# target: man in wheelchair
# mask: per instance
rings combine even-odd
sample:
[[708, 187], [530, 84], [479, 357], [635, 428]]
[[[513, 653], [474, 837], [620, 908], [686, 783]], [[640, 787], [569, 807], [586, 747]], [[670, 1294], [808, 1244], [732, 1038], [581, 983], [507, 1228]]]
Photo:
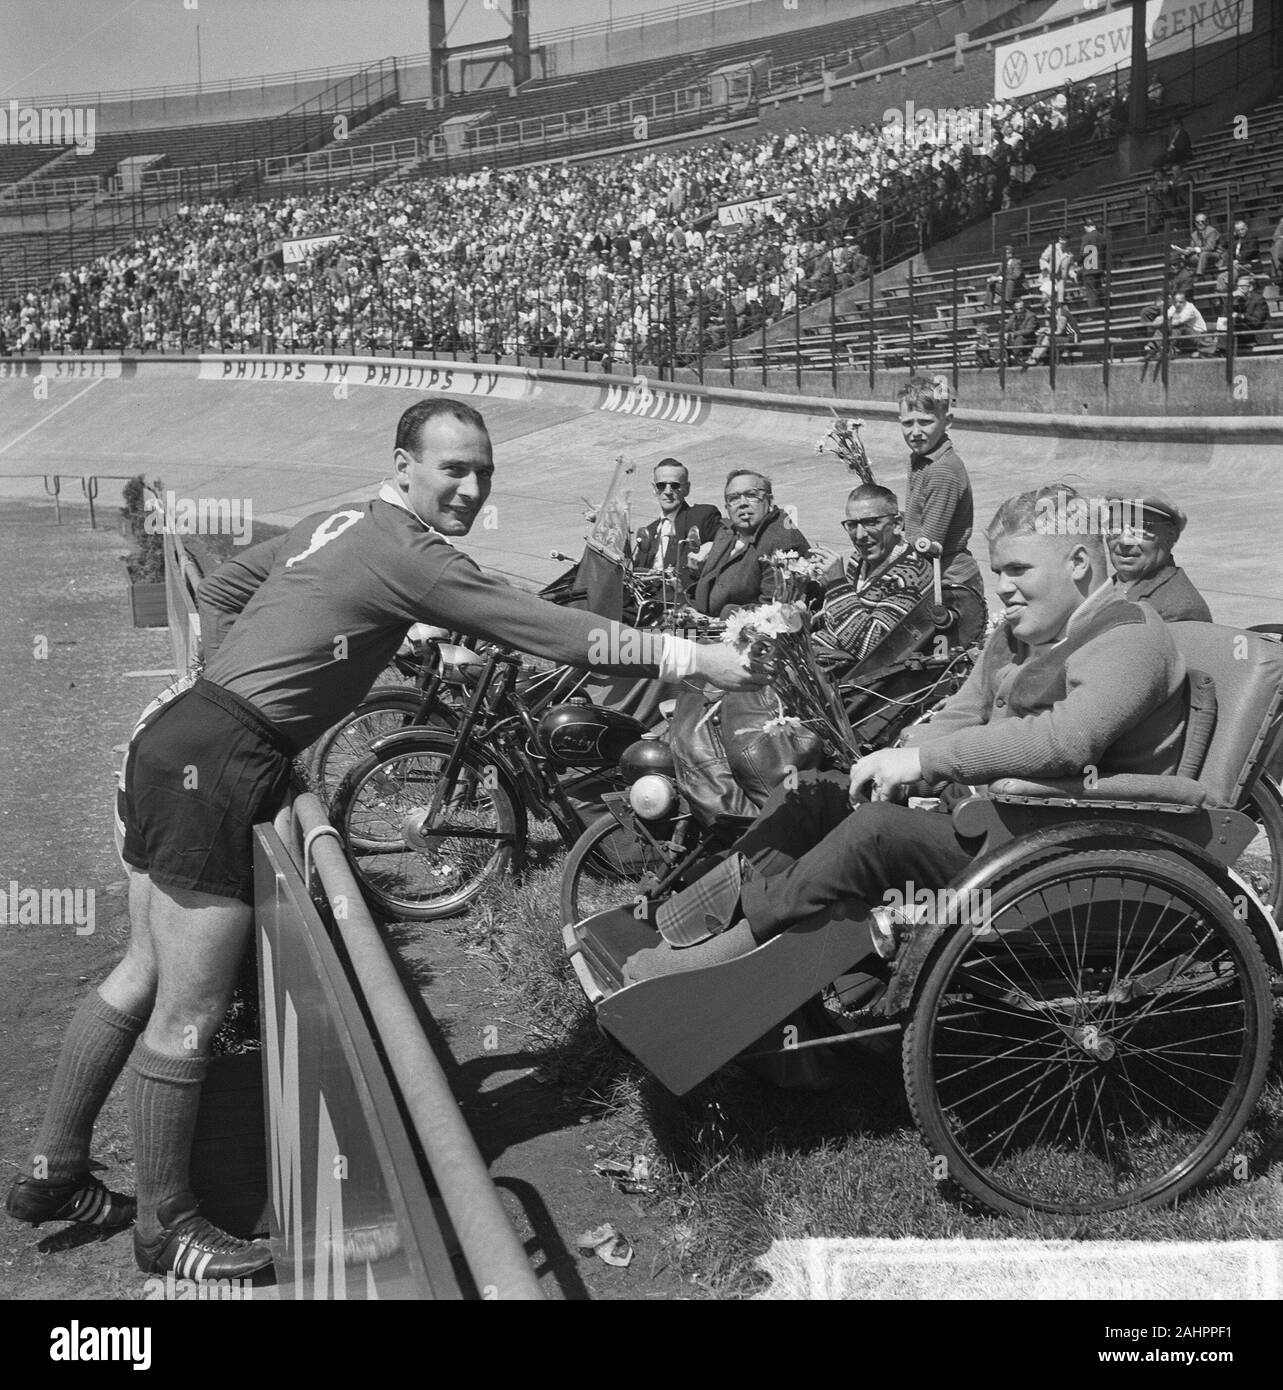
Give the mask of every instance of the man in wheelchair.
[[1093, 779], [1120, 773], [1171, 774], [1179, 768], [1185, 727], [1185, 665], [1159, 614], [1124, 597], [1111, 582], [1101, 537], [1047, 533], [1040, 525], [1040, 500], [1075, 490], [1061, 483], [1011, 498], [999, 508], [986, 532], [1005, 613], [965, 685], [931, 720], [910, 730], [900, 745], [860, 757], [848, 775], [809, 773], [776, 789], [754, 824], [720, 865], [657, 908], [654, 921], [662, 940], [630, 957], [624, 971], [624, 983], [729, 961], [816, 913], [838, 910], [869, 936], [867, 956], [893, 954], [888, 928], [868, 912], [892, 885], [942, 889], [969, 864], [979, 846], [960, 837], [950, 816], [902, 805], [909, 793], [985, 784], [1007, 777]]
[[[860, 484], [848, 494], [843, 523], [852, 547], [846, 552], [812, 546], [812, 555], [823, 567], [815, 587], [823, 602], [815, 621], [814, 642], [818, 663], [835, 683], [854, 668], [875, 666], [883, 648], [891, 662], [918, 648], [936, 631], [929, 620], [918, 621], [932, 593], [932, 567], [925, 555], [905, 542], [903, 514], [894, 491], [876, 484]], [[779, 702], [770, 687], [728, 699], [718, 693], [715, 726], [710, 728], [704, 703], [690, 700], [675, 717], [668, 736], [676, 761], [685, 771], [682, 784], [707, 813], [744, 814], [761, 805], [789, 768], [815, 768], [823, 754], [817, 737], [808, 733], [764, 732], [779, 713]], [[894, 696], [908, 695], [922, 679], [895, 687]], [[710, 771], [714, 760], [721, 771]]]
[[[898, 663], [941, 635], [947, 644], [956, 633], [956, 612], [945, 609], [949, 627], [938, 630], [927, 610], [932, 594], [933, 567], [925, 554], [907, 544], [904, 535], [904, 517], [894, 491], [876, 484], [861, 484], [848, 494], [843, 524], [852, 545], [846, 553], [814, 546], [811, 555], [826, 563], [817, 580], [822, 602], [812, 637], [818, 663], [838, 689], [852, 672], [863, 672], [860, 691], [877, 689], [896, 708], [930, 684], [917, 672], [895, 669]], [[821, 758], [819, 744], [814, 735], [765, 734], [764, 729], [780, 709], [770, 687], [721, 699], [720, 716], [721, 735], [732, 776], [753, 802], [760, 806], [789, 768], [814, 768]], [[866, 701], [848, 690], [846, 698], [854, 724], [859, 725]]]

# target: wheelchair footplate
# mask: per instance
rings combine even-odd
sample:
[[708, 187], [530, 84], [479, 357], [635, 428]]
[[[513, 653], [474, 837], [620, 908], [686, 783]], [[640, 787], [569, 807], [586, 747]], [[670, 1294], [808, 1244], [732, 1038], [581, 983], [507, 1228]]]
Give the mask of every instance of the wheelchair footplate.
[[661, 944], [657, 932], [625, 906], [606, 911], [564, 928], [563, 939], [581, 987], [594, 1007], [599, 1025], [671, 1091], [681, 1096], [758, 1041], [791, 1013], [872, 953], [865, 919], [838, 913], [819, 914], [798, 924], [755, 949], [729, 961], [624, 984], [626, 962], [640, 949]]

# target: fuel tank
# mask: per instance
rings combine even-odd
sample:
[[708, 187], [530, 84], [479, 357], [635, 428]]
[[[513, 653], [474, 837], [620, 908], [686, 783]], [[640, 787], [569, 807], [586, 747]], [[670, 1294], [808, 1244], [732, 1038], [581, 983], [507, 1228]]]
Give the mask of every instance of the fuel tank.
[[549, 708], [539, 719], [537, 729], [539, 745], [544, 754], [565, 767], [614, 767], [619, 763], [621, 756], [646, 730], [637, 719], [617, 711], [600, 707], [581, 697]]

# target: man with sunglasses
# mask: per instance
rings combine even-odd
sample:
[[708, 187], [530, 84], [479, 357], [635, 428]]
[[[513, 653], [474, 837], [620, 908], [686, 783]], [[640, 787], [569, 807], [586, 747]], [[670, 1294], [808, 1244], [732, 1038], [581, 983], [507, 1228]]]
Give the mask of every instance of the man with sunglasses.
[[661, 513], [660, 518], [640, 528], [634, 538], [633, 561], [636, 570], [676, 568], [686, 588], [694, 582], [688, 567], [680, 563], [679, 548], [685, 543], [690, 554], [713, 539], [722, 521], [720, 510], [710, 504], [689, 504], [690, 484], [688, 470], [679, 460], [670, 457], [661, 460], [654, 469], [654, 487]]
[[692, 605], [701, 613], [718, 618], [736, 608], [768, 601], [773, 597], [774, 571], [762, 562], [778, 551], [809, 555], [810, 546], [800, 529], [774, 503], [771, 480], [756, 472], [737, 470], [729, 474], [725, 486], [726, 521], [721, 524], [706, 555], [700, 560]]

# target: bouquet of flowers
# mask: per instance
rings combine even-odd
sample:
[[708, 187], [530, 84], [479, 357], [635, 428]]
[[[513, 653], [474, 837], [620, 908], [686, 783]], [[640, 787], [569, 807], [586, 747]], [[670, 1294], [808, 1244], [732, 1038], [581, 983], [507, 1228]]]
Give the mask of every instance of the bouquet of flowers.
[[762, 559], [762, 564], [773, 572], [774, 580], [773, 592], [776, 604], [791, 604], [804, 603], [819, 584], [826, 570], [825, 564], [819, 557], [784, 551], [777, 551]]
[[802, 604], [786, 598], [729, 615], [722, 641], [748, 657], [752, 669], [770, 678], [780, 712], [763, 727], [766, 733], [808, 730], [820, 739], [828, 755], [840, 768], [849, 769], [857, 753], [857, 741], [840, 697], [819, 670], [810, 636], [810, 614]]
[[830, 429], [817, 444], [816, 453], [831, 453], [843, 460], [849, 471], [857, 473], [862, 483], [870, 484], [875, 481], [865, 446], [858, 435], [865, 422], [861, 419], [838, 416]]

